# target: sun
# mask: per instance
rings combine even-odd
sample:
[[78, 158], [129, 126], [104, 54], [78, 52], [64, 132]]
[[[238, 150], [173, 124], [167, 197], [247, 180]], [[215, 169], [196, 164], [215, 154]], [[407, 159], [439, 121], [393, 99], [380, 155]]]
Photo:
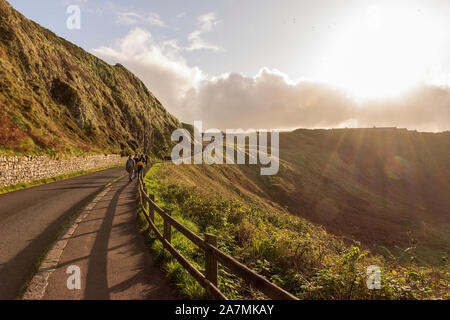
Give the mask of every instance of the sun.
[[345, 29], [335, 36], [322, 71], [324, 80], [346, 91], [352, 96], [365, 99], [390, 97], [398, 95], [407, 90], [419, 82], [423, 81], [433, 73], [437, 67], [439, 47], [440, 32], [433, 22], [426, 19], [417, 12], [404, 8], [370, 6], [364, 13], [348, 23]]

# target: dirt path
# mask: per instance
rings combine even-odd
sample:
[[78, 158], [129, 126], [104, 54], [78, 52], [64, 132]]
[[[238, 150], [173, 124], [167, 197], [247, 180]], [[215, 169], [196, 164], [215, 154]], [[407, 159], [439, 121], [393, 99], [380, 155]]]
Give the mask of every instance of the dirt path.
[[[142, 237], [139, 233], [136, 218], [136, 182], [129, 183], [127, 178], [123, 178], [112, 185], [109, 191], [96, 204], [85, 219], [80, 222], [77, 228], [70, 238], [60, 258], [58, 266], [50, 276], [48, 280], [48, 284], [43, 298], [47, 300], [62, 299], [77, 300], [81, 299], [96, 300], [123, 299], [127, 300], [150, 299], [177, 299], [175, 294], [162, 273], [150, 255]], [[67, 285], [67, 280], [70, 275], [66, 273], [68, 266], [79, 266], [81, 274], [81, 290], [68, 290]]]

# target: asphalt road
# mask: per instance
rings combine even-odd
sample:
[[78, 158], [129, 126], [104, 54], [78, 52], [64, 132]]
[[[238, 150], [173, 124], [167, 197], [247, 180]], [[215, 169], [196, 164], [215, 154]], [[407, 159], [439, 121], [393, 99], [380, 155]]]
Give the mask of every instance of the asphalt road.
[[34, 263], [43, 251], [55, 238], [56, 234], [71, 215], [78, 211], [88, 203], [111, 181], [126, 173], [124, 167], [119, 167], [93, 173], [61, 181], [0, 195], [0, 300], [7, 300], [16, 299], [22, 286], [32, 272]]
[[[68, 242], [59, 260], [57, 268], [50, 274], [43, 300], [169, 300], [177, 298], [164, 274], [159, 268], [150, 253], [140, 233], [136, 217], [136, 208], [137, 181], [129, 182], [127, 176], [114, 183], [103, 197], [97, 200], [71, 236], [66, 238]], [[71, 266], [77, 266], [80, 271], [80, 290], [69, 290], [67, 286], [68, 275], [66, 270]]]

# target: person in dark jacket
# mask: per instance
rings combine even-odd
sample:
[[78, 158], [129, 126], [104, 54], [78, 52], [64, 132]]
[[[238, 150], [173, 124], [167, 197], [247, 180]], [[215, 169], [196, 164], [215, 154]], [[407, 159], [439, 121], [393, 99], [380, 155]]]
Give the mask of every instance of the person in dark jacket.
[[133, 174], [136, 170], [136, 166], [135, 162], [130, 154], [126, 163], [126, 169], [129, 174], [129, 181], [131, 182], [133, 178]]

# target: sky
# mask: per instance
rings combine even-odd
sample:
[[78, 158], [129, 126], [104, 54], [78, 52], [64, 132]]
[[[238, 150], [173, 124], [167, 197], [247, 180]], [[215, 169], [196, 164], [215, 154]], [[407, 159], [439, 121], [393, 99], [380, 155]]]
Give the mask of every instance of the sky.
[[[185, 123], [203, 119], [204, 127], [212, 128], [275, 129], [391, 126], [406, 127], [423, 131], [439, 131], [450, 130], [450, 36], [450, 0], [397, 0], [393, 1], [367, 0], [240, 0], [132, 0], [124, 1], [102, 0], [8, 0], [12, 5], [27, 17], [111, 64], [120, 63], [137, 75], [158, 98], [168, 110]], [[81, 29], [68, 29], [67, 24], [69, 5], [78, 5], [81, 13]]]

